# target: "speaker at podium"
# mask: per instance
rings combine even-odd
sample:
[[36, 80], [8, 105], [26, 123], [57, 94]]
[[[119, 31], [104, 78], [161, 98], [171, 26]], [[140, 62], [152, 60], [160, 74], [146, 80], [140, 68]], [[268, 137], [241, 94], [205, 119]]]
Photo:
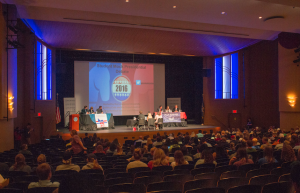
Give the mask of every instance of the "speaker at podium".
[[74, 130], [79, 131], [79, 114], [71, 114], [69, 117], [69, 131]]

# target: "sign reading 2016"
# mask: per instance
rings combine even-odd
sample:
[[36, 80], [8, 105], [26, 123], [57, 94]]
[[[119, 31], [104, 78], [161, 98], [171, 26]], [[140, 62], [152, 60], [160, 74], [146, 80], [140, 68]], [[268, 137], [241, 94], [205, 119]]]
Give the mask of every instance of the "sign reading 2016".
[[128, 77], [124, 75], [120, 75], [122, 76], [118, 76], [113, 80], [112, 89], [112, 93], [115, 99], [120, 102], [124, 102], [125, 101], [130, 97], [132, 89], [131, 83]]

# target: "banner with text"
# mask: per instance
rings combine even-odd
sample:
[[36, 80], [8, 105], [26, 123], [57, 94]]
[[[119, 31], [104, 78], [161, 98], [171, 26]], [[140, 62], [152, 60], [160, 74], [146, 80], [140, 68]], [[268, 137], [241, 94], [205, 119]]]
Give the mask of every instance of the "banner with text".
[[163, 122], [166, 123], [181, 122], [180, 112], [162, 112], [162, 114]]
[[97, 128], [108, 127], [108, 123], [107, 116], [106, 114], [95, 114], [95, 118], [97, 126]]

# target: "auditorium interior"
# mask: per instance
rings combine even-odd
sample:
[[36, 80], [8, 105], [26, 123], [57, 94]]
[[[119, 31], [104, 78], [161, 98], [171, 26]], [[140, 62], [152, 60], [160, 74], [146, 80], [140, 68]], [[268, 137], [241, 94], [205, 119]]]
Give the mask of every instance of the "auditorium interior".
[[[229, 0], [225, 1], [217, 0], [202, 1], [156, 0], [74, 0], [70, 1], [54, 0], [0, 0], [0, 70], [1, 76], [0, 93], [0, 153], [14, 149], [14, 128], [25, 128], [29, 122], [33, 130], [31, 137], [31, 144], [39, 144], [46, 139], [59, 135], [66, 141], [71, 137], [66, 122], [68, 114], [64, 110], [64, 98], [76, 98], [76, 112], [91, 104], [91, 80], [84, 72], [91, 73], [91, 64], [98, 63], [151, 65], [153, 84], [141, 82], [145, 87], [154, 85], [150, 94], [143, 101], [152, 105], [151, 109], [143, 108], [153, 114], [161, 104], [165, 110], [170, 98], [180, 98], [180, 107], [186, 116], [187, 127], [177, 127], [158, 130], [146, 128], [140, 132], [135, 128], [126, 126], [126, 121], [139, 114], [121, 111], [114, 114], [114, 128], [99, 131], [97, 135], [110, 141], [117, 137], [122, 145], [127, 139], [137, 140], [140, 135], [153, 135], [157, 133], [163, 134], [193, 132], [198, 133], [198, 130], [218, 132], [235, 128], [245, 129], [250, 118], [255, 128], [279, 128], [284, 132], [290, 132], [292, 128], [300, 128], [300, 78], [299, 74], [300, 68], [300, 2], [293, 0]], [[86, 62], [86, 71], [81, 71], [79, 64]], [[98, 98], [104, 101], [105, 95], [97, 90]], [[122, 101], [117, 94], [113, 93], [114, 100]], [[57, 107], [60, 114], [61, 121], [57, 122]], [[131, 86], [135, 90], [139, 82], [133, 82]], [[79, 136], [84, 137], [85, 131], [79, 131]], [[95, 103], [94, 110], [98, 108], [99, 102]], [[91, 136], [95, 131], [87, 131]], [[115, 71], [122, 74], [128, 71]], [[77, 90], [84, 87], [88, 90]]]

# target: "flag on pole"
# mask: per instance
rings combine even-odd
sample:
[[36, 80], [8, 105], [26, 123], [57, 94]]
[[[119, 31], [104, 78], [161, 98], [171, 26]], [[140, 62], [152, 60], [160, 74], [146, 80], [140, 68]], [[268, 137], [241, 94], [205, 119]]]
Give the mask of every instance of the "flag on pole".
[[58, 101], [58, 93], [57, 95], [57, 101], [56, 114], [56, 124], [60, 123], [61, 122], [61, 118], [59, 106]]

